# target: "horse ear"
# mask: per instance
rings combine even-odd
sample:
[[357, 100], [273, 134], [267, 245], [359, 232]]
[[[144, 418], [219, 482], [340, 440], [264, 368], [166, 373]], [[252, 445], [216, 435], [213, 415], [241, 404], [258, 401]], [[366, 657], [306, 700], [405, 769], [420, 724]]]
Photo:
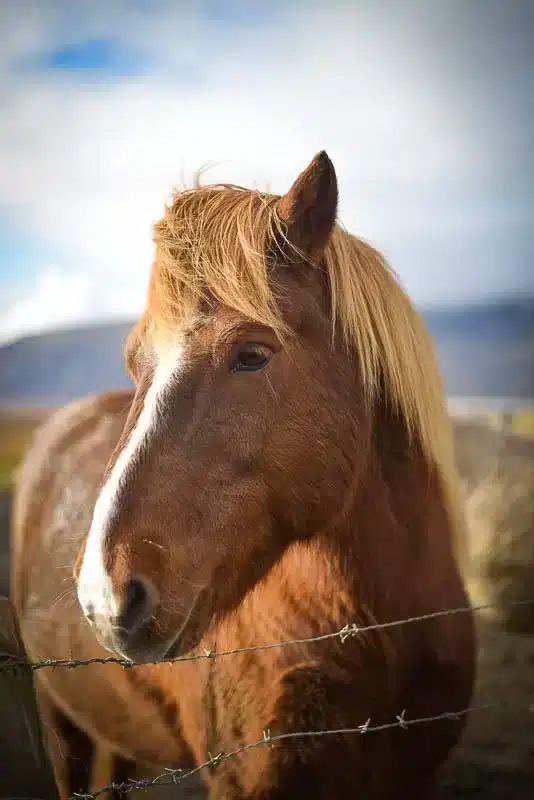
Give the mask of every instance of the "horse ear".
[[[303, 172], [299, 175], [290, 189], [278, 202], [277, 207], [278, 215], [284, 227], [287, 240], [311, 261], [319, 261], [327, 244], [336, 219], [338, 196], [337, 178], [333, 164], [325, 151], [321, 151], [313, 159]], [[287, 248], [282, 245], [283, 254], [288, 255]]]

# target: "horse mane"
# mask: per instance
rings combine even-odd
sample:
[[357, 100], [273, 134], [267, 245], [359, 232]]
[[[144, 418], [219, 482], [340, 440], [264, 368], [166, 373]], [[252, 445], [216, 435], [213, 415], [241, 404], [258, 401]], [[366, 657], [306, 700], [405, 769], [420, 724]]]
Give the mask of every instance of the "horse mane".
[[[408, 435], [418, 440], [429, 464], [437, 468], [454, 535], [456, 554], [461, 567], [466, 561], [465, 523], [456, 469], [450, 418], [447, 411], [441, 377], [431, 338], [422, 320], [383, 255], [367, 243], [348, 233], [338, 221], [334, 228], [324, 255], [331, 300], [332, 336], [339, 325], [347, 351], [357, 353], [368, 405], [387, 400], [404, 422]], [[154, 225], [155, 256], [150, 281], [146, 309], [137, 331], [137, 336], [149, 326], [155, 331], [172, 334], [197, 316], [203, 304], [215, 300], [257, 322], [270, 327], [282, 338], [288, 334], [277, 299], [277, 288], [270, 276], [272, 242], [286, 235], [276, 209], [280, 196], [228, 184], [200, 186], [197, 178], [195, 188], [175, 191], [162, 219]]]

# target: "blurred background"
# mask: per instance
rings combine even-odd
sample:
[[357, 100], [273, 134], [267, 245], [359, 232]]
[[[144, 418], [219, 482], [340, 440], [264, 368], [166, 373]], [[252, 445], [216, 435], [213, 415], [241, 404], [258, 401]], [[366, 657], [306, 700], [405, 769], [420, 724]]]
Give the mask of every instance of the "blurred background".
[[[455, 426], [458, 455], [478, 560], [473, 581], [477, 598], [503, 598], [512, 585], [509, 571], [494, 566], [520, 563], [525, 588], [534, 585], [533, 437], [534, 429], [534, 55], [534, 2], [530, 0], [257, 0], [93, 0], [92, 4], [63, 0], [2, 0], [0, 12], [0, 589], [7, 586], [9, 491], [24, 448], [43, 415], [77, 397], [131, 384], [122, 363], [122, 341], [142, 309], [152, 255], [151, 229], [175, 185], [192, 181], [197, 168], [213, 163], [204, 178], [284, 192], [317, 150], [326, 149], [338, 170], [341, 221], [350, 230], [382, 250], [424, 316], [435, 341]], [[513, 759], [533, 760], [531, 748], [512, 740]], [[531, 609], [520, 625], [522, 635], [534, 627]], [[532, 733], [532, 712], [522, 721], [521, 736]], [[498, 624], [511, 623], [503, 610]]]
[[487, 407], [519, 409], [534, 393], [534, 253], [533, 57], [534, 4], [529, 0], [356, 0], [352, 2], [209, 0], [110, 0], [87, 3], [60, 0], [3, 0], [0, 11], [0, 277], [0, 404], [7, 408], [52, 407], [87, 393], [126, 383], [119, 347], [125, 332], [142, 308], [152, 253], [151, 225], [161, 214], [173, 186], [192, 179], [197, 168], [216, 161], [204, 178], [284, 190], [317, 150], [326, 148], [340, 176], [340, 219], [351, 230], [384, 251], [435, 336], [449, 396]]

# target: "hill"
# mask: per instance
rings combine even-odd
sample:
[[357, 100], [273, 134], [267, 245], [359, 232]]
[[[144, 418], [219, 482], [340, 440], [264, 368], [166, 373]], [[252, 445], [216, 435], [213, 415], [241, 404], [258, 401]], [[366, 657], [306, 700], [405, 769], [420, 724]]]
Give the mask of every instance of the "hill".
[[56, 407], [75, 398], [116, 388], [128, 388], [132, 383], [123, 365], [122, 352], [123, 343], [133, 323], [122, 322], [69, 329], [25, 337], [0, 348], [0, 406], [5, 408]]
[[509, 300], [486, 305], [427, 311], [423, 313], [428, 327], [434, 338], [448, 396], [475, 397], [498, 399], [530, 399], [534, 397], [534, 297], [521, 300]]
[[[463, 308], [423, 310], [424, 318], [435, 341], [447, 392], [450, 397], [481, 397], [492, 399], [534, 398], [534, 298], [527, 300], [511, 301]], [[122, 362], [122, 346], [133, 322], [96, 325], [30, 336], [0, 347], [0, 407], [13, 408], [54, 407], [78, 397], [115, 388], [126, 388], [132, 384]]]

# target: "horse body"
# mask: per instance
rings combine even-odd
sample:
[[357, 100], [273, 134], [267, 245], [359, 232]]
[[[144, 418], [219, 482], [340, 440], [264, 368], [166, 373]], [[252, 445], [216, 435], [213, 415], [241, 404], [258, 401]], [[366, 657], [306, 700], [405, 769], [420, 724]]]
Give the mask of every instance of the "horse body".
[[[208, 753], [229, 752], [270, 735], [387, 725], [403, 714], [414, 720], [469, 706], [473, 665], [469, 655], [472, 631], [450, 616], [438, 620], [372, 631], [349, 637], [249, 652], [211, 660], [194, 693], [184, 697], [182, 716], [185, 737], [193, 744], [196, 760], [201, 763]], [[405, 442], [395, 438], [395, 432], [384, 428], [392, 454], [388, 477], [381, 490], [373, 474], [366, 497], [361, 485], [356, 506], [337, 530], [290, 546], [268, 576], [249, 594], [241, 607], [207, 632], [200, 647], [217, 652], [248, 646], [255, 642], [270, 643], [325, 636], [355, 621], [360, 628], [428, 613], [428, 597], [443, 590], [427, 563], [439, 563], [451, 582], [448, 589], [462, 607], [468, 604], [458, 577], [452, 579], [451, 554], [446, 544], [447, 519], [436, 500], [440, 488], [431, 479], [420, 509], [420, 529], [432, 524], [431, 550], [414, 559], [414, 551], [392, 561], [383, 556], [394, 538], [413, 520], [413, 507], [402, 494], [407, 482], [399, 467], [406, 464]], [[425, 726], [364, 735], [326, 736], [315, 741], [278, 741], [275, 752], [264, 748], [243, 754], [237, 765], [231, 761], [219, 765], [213, 776], [213, 797], [306, 797], [330, 798], [361, 792], [374, 798], [404, 798], [409, 787], [411, 797], [432, 797], [440, 762], [456, 741], [463, 722], [446, 720], [431, 731]], [[383, 581], [384, 592], [370, 610], [364, 599], [377, 594], [373, 581]], [[208, 718], [199, 715], [199, 696], [210, 711]], [[444, 536], [434, 535], [441, 526]], [[269, 692], [257, 691], [267, 684]], [[409, 587], [419, 587], [412, 596]], [[363, 541], [355, 541], [355, 530]]]
[[[159, 662], [179, 655], [245, 648], [243, 652], [171, 665], [143, 666], [124, 672], [107, 664], [92, 673], [105, 702], [92, 709], [80, 670], [44, 686], [77, 725], [131, 760], [202, 763], [219, 752], [236, 753], [206, 773], [212, 797], [269, 799], [368, 796], [375, 798], [432, 798], [438, 769], [462, 734], [465, 717], [444, 719], [429, 726], [388, 727], [395, 722], [459, 711], [469, 705], [474, 681], [474, 630], [470, 613], [316, 640], [347, 625], [368, 626], [469, 605], [461, 575], [465, 546], [462, 515], [457, 499], [451, 432], [433, 352], [419, 318], [375, 251], [334, 226], [338, 189], [330, 160], [321, 153], [282, 198], [222, 186], [179, 195], [156, 230], [157, 249], [145, 313], [129, 339], [126, 358], [137, 388], [114, 416], [100, 450], [95, 444], [108, 401], [99, 398], [85, 406], [93, 428], [75, 433], [78, 464], [58, 477], [58, 491], [86, 482], [71, 508], [91, 510], [91, 520], [79, 515], [58, 529], [61, 547], [50, 548], [52, 519], [65, 503], [47, 488], [45, 502], [21, 479], [15, 535], [14, 590], [32, 657], [57, 656], [58, 641], [45, 634], [61, 624], [63, 647], [75, 658], [103, 652], [89, 634], [88, 621], [103, 647], [137, 662]], [[62, 578], [70, 592], [73, 561], [79, 607], [63, 598], [41, 617]], [[297, 736], [313, 732], [363, 727], [386, 726], [382, 731]], [[43, 588], [43, 562], [54, 572], [49, 589]], [[288, 646], [249, 649], [299, 639]], [[268, 735], [264, 746], [245, 748]]]

